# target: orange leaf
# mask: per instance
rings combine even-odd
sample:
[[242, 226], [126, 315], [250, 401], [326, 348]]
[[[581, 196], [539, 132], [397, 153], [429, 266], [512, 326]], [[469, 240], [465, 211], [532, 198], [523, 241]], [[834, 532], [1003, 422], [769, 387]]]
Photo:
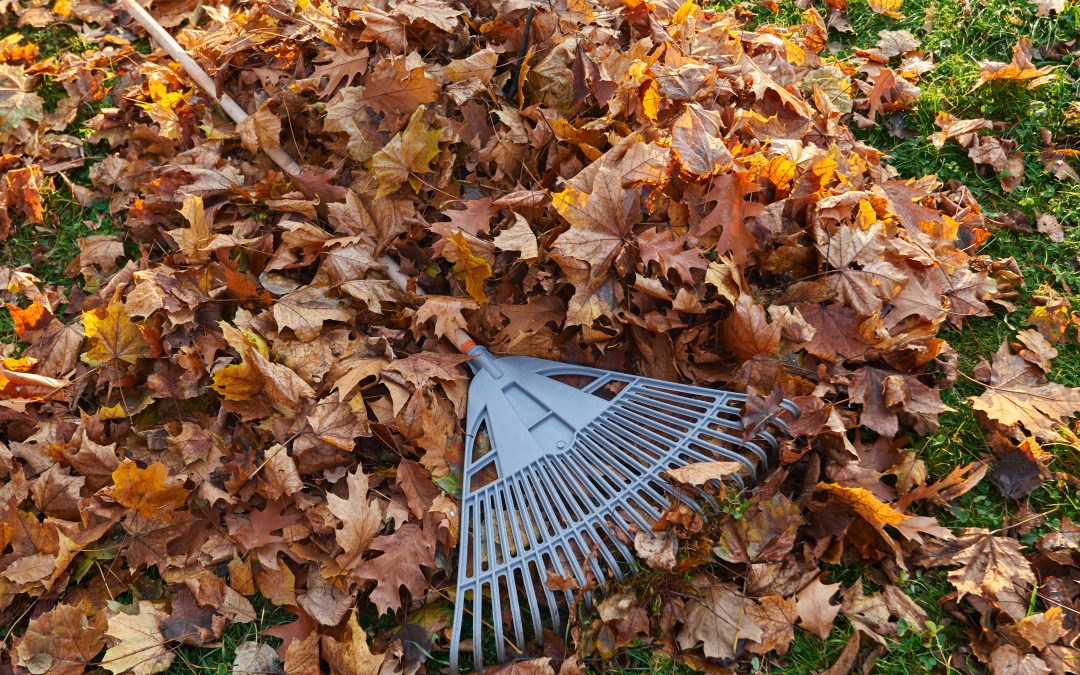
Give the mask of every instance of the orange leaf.
[[869, 491], [863, 488], [852, 488], [844, 487], [834, 483], [825, 483], [821, 482], [816, 485], [816, 489], [828, 492], [873, 526], [879, 529], [887, 525], [897, 526], [910, 517], [897, 511], [893, 506], [879, 500]]
[[168, 473], [164, 465], [159, 463], [152, 464], [145, 469], [141, 469], [134, 461], [127, 459], [111, 474], [115, 485], [111, 496], [119, 503], [128, 508], [133, 509], [144, 517], [153, 517], [172, 510], [183, 505], [189, 492], [183, 488], [167, 486]]

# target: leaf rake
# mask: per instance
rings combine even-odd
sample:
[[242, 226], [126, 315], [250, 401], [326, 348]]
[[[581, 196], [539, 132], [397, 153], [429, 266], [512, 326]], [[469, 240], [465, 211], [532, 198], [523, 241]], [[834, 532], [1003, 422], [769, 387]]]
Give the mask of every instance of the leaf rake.
[[[519, 652], [530, 638], [540, 643], [546, 620], [555, 632], [562, 631], [564, 610], [568, 616], [574, 600], [571, 590], [555, 591], [547, 584], [550, 575], [574, 580], [582, 589], [592, 580], [603, 586], [606, 571], [617, 581], [637, 563], [631, 545], [635, 532], [650, 530], [667, 508], [673, 494], [662, 473], [697, 462], [734, 461], [743, 469], [730, 477], [740, 488], [756, 480], [778, 448], [777, 439], [760, 425], [745, 439], [741, 415], [745, 395], [526, 357], [495, 357], [459, 329], [451, 340], [457, 349], [471, 357], [468, 363], [474, 374], [468, 394], [457, 585], [450, 651], [450, 670], [457, 673], [462, 641], [471, 633], [473, 669], [483, 669], [483, 634], [491, 629], [497, 661], [505, 661], [509, 644]], [[126, 9], [238, 125], [248, 114], [227, 95], [217, 95], [211, 78], [149, 13], [133, 0], [122, 0]], [[281, 149], [269, 149], [266, 154], [293, 178], [303, 174], [303, 168]], [[406, 291], [407, 280], [393, 259], [382, 257], [389, 278]], [[778, 406], [796, 413], [791, 402]], [[781, 430], [784, 422], [772, 419]]]

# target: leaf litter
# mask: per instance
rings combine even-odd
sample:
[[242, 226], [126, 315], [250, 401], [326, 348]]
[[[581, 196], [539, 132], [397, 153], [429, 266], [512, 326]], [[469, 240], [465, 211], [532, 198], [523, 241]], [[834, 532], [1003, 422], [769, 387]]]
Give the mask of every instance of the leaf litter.
[[[781, 662], [797, 629], [825, 638], [841, 614], [856, 630], [835, 669], [845, 670], [927, 616], [899, 587], [905, 569], [947, 567], [958, 621], [975, 616], [969, 649], [992, 672], [1075, 672], [1075, 532], [1047, 535], [1032, 552], [1004, 533], [943, 528], [932, 515], [988, 475], [1010, 496], [1023, 496], [1047, 474], [1044, 443], [1069, 441], [1063, 426], [1080, 408], [1080, 391], [1047, 380], [1056, 349], [1078, 319], [1054, 299], [1037, 307], [1030, 325], [970, 375], [986, 387], [970, 401], [996, 454], [933, 481], [912, 440], [935, 430], [958, 374], [956, 353], [938, 332], [1012, 307], [1021, 278], [1015, 263], [978, 254], [992, 226], [967, 188], [928, 176], [902, 180], [878, 151], [856, 140], [847, 124], [874, 125], [913, 105], [932, 60], [908, 31], [882, 31], [876, 47], [839, 61], [825, 50], [829, 28], [846, 29], [842, 14], [806, 10], [799, 26], [746, 28], [743, 15], [670, 2], [562, 0], [550, 5], [513, 0], [395, 3], [271, 0], [240, 6], [173, 3], [152, 10], [251, 116], [235, 127], [158, 50], [145, 54], [132, 39], [142, 32], [119, 5], [10, 6], [17, 27], [63, 22], [78, 29], [87, 48], [47, 58], [12, 38], [2, 50], [0, 240], [48, 219], [42, 195], [62, 182], [81, 205], [100, 203], [124, 234], [86, 236], [66, 273], [81, 280], [73, 289], [41, 282], [32, 266], [0, 271], [19, 346], [5, 345], [0, 370], [0, 542], [0, 607], [15, 630], [4, 664], [21, 673], [160, 672], [173, 665], [178, 645], [213, 645], [230, 624], [254, 621], [256, 595], [286, 610], [293, 622], [266, 631], [282, 640], [276, 655], [249, 641], [235, 662], [296, 673], [441, 671], [452, 609], [466, 370], [439, 338], [467, 326], [497, 353], [529, 355], [746, 391], [748, 425], [776, 392], [798, 405], [775, 472], [748, 496], [717, 494], [723, 462], [672, 471], [671, 503], [652, 531], [638, 532], [633, 546], [663, 582], [615, 587], [567, 633], [493, 672], [572, 673], [641, 639], [703, 671], [761, 654]], [[1015, 190], [1023, 156], [992, 121], [941, 116], [932, 144], [957, 143]], [[1034, 89], [1056, 77], [1021, 40], [1010, 63], [980, 62], [979, 82]], [[825, 581], [828, 563], [860, 565], [882, 589]], [[739, 514], [689, 509], [700, 486], [722, 500], [747, 499]], [[286, 176], [262, 152], [285, 148], [307, 168], [303, 176]], [[400, 260], [411, 290], [401, 293], [386, 278], [382, 255]], [[66, 97], [48, 106], [34, 87], [43, 74], [63, 86]], [[1074, 175], [1064, 150], [1050, 147], [1041, 159], [1062, 176]], [[874, 11], [894, 17], [901, 1], [871, 2]], [[61, 172], [84, 165], [89, 181], [73, 183]], [[584, 593], [572, 580], [551, 578], [548, 585]], [[1042, 218], [1039, 230], [1060, 237], [1057, 222]]]

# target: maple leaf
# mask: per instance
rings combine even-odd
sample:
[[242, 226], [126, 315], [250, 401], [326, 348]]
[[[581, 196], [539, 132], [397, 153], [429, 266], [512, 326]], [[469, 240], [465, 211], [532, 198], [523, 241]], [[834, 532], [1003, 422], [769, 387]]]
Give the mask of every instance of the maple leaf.
[[241, 143], [245, 149], [252, 153], [279, 148], [282, 125], [281, 119], [270, 110], [271, 101], [264, 101], [257, 110], [237, 125], [237, 130], [241, 139]]
[[740, 462], [718, 461], [694, 462], [681, 467], [670, 469], [665, 473], [678, 482], [701, 487], [711, 481], [721, 481], [740, 471], [744, 467]]
[[712, 580], [699, 578], [694, 585], [700, 592], [686, 602], [685, 622], [676, 639], [681, 648], [688, 649], [702, 642], [705, 657], [727, 659], [733, 658], [739, 640], [761, 641], [763, 635], [761, 627], [754, 621], [748, 608], [754, 602], [743, 596], [730, 584], [717, 583]]
[[987, 83], [997, 81], [1022, 83], [1028, 88], [1034, 88], [1053, 81], [1055, 77], [1052, 66], [1036, 68], [1031, 60], [1032, 46], [1029, 40], [1021, 37], [1013, 49], [1013, 56], [1010, 63], [1005, 63], [989, 61], [980, 61], [979, 81], [972, 87], [972, 92]]
[[82, 317], [85, 335], [88, 341], [89, 347], [82, 355], [82, 360], [89, 365], [98, 366], [115, 361], [122, 361], [132, 364], [149, 355], [150, 350], [139, 325], [132, 321], [126, 314], [122, 304], [110, 304], [104, 308], [84, 313]]
[[768, 323], [766, 312], [749, 294], [742, 293], [735, 304], [734, 312], [722, 323], [721, 333], [726, 347], [740, 360], [747, 360], [762, 354], [771, 355], [777, 352], [779, 346], [781, 327], [777, 322]]
[[557, 238], [553, 245], [553, 251], [565, 258], [573, 258], [589, 265], [593, 278], [602, 276], [613, 263], [631, 234], [631, 229], [639, 210], [639, 189], [624, 189], [615, 171], [605, 166], [597, 170], [589, 194], [584, 193], [572, 186], [552, 195], [552, 202], [556, 210], [572, 227]]
[[1027, 614], [1027, 605], [1031, 587], [1035, 584], [1036, 579], [1030, 564], [1024, 556], [1018, 541], [1009, 537], [997, 536], [984, 529], [966, 528], [956, 531], [956, 539], [920, 552], [917, 562], [923, 567], [960, 565], [961, 567], [948, 573], [948, 578], [957, 590], [961, 598], [968, 594], [976, 595], [993, 602], [1003, 611], [1017, 621], [1022, 620]]
[[849, 391], [852, 401], [863, 406], [863, 411], [860, 417], [860, 424], [890, 438], [899, 432], [899, 416], [912, 417], [919, 433], [929, 433], [937, 429], [939, 415], [951, 409], [942, 402], [938, 391], [927, 386], [916, 378], [867, 366], [861, 369], [853, 375]]
[[431, 170], [429, 164], [439, 152], [439, 143], [442, 136], [442, 129], [429, 129], [422, 120], [425, 110], [425, 106], [420, 106], [414, 112], [404, 130], [395, 135], [387, 145], [373, 155], [371, 162], [372, 171], [378, 181], [379, 187], [375, 198], [382, 197], [394, 192], [414, 174], [424, 174]]
[[714, 553], [723, 560], [738, 563], [758, 563], [770, 560], [783, 560], [790, 552], [799, 529], [805, 523], [798, 506], [782, 494], [777, 494], [767, 498], [755, 493], [740, 519], [725, 519], [721, 537], [714, 548]]
[[656, 262], [665, 275], [670, 271], [674, 271], [686, 284], [695, 284], [694, 270], [708, 270], [709, 263], [697, 248], [689, 244], [686, 237], [677, 237], [669, 230], [647, 232], [637, 237], [641, 258], [643, 263]]
[[[882, 310], [882, 300], [890, 300], [896, 295], [906, 278], [895, 266], [884, 260], [884, 243], [881, 225], [876, 224], [864, 231], [856, 227], [840, 226], [826, 238], [818, 243], [818, 249], [834, 271], [828, 278], [830, 284], [838, 295], [850, 307], [865, 316]], [[855, 264], [861, 265], [857, 270], [850, 267]]]
[[467, 330], [468, 322], [462, 314], [463, 311], [477, 309], [480, 305], [474, 300], [458, 297], [438, 296], [427, 296], [423, 304], [416, 312], [415, 321], [419, 326], [435, 318], [435, 334], [440, 337], [452, 336], [459, 330]]
[[191, 261], [206, 261], [209, 257], [209, 253], [197, 248], [210, 237], [210, 231], [203, 203], [202, 197], [197, 195], [186, 195], [180, 212], [189, 223], [189, 227], [165, 231], [175, 241], [184, 255]]
[[322, 331], [324, 321], [348, 321], [353, 315], [339, 300], [327, 296], [328, 289], [311, 286], [304, 286], [277, 299], [272, 308], [272, 313], [279, 329], [291, 328], [301, 341], [309, 341], [317, 337]]
[[403, 17], [412, 23], [422, 21], [446, 32], [453, 32], [460, 24], [460, 16], [464, 11], [452, 7], [442, 0], [416, 0], [412, 2], [393, 5], [390, 11], [391, 15]]
[[150, 675], [168, 670], [176, 655], [167, 645], [158, 624], [168, 616], [152, 601], [140, 600], [135, 606], [122, 608], [126, 610], [135, 609], [134, 613], [119, 611], [109, 614], [106, 635], [115, 641], [106, 651], [99, 665], [113, 674], [128, 673], [135, 675]]
[[15, 638], [12, 651], [17, 664], [31, 673], [48, 673], [52, 675], [80, 675], [94, 660], [105, 644], [106, 616], [101, 612], [91, 612], [89, 616], [80, 607], [67, 604], [60, 604], [50, 611], [35, 617], [31, 620], [22, 636]]
[[1007, 426], [1022, 424], [1029, 432], [1039, 435], [1053, 436], [1055, 426], [1080, 411], [1080, 389], [1046, 381], [1041, 371], [1023, 358], [1011, 353], [1006, 340], [1000, 347], [993, 357], [985, 393], [969, 399], [973, 408], [986, 414], [988, 418]]
[[672, 153], [684, 170], [695, 177], [707, 177], [724, 170], [731, 166], [733, 159], [722, 137], [720, 113], [706, 110], [696, 103], [690, 103], [673, 125], [671, 147]]
[[502, 230], [494, 237], [493, 242], [496, 248], [505, 251], [518, 251], [521, 261], [532, 262], [538, 258], [539, 252], [536, 236], [529, 224], [520, 214], [514, 213], [514, 224]]
[[189, 492], [181, 487], [167, 487], [168, 475], [166, 467], [159, 463], [150, 464], [146, 469], [142, 469], [132, 460], [126, 459], [113, 471], [112, 476], [115, 486], [110, 494], [117, 502], [147, 518], [155, 518], [184, 504]]
[[273, 546], [283, 541], [283, 537], [273, 533], [293, 525], [301, 518], [299, 514], [284, 515], [287, 503], [280, 501], [268, 502], [261, 510], [253, 510], [242, 516], [226, 516], [229, 536], [244, 548], [245, 552]]
[[23, 67], [5, 63], [0, 65], [0, 107], [4, 112], [0, 117], [0, 134], [5, 134], [17, 128], [25, 121], [41, 121], [44, 115], [44, 102], [34, 91], [34, 78], [27, 75]]
[[1056, 642], [1066, 635], [1067, 631], [1063, 624], [1063, 610], [1058, 606], [1054, 606], [1041, 613], [1027, 616], [1020, 620], [1015, 626], [1018, 634], [1026, 640], [1033, 647], [1041, 650]]

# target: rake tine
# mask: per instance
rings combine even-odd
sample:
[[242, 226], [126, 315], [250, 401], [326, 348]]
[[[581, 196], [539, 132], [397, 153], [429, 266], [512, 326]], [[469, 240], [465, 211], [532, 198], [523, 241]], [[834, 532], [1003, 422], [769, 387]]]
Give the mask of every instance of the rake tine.
[[[567, 557], [567, 562], [571, 567], [578, 582], [583, 587], [586, 582], [586, 576], [574, 557], [570, 556], [567, 550], [567, 541], [568, 537], [566, 533], [558, 537], [560, 541], [555, 545], [562, 548]], [[554, 496], [560, 493], [553, 488], [550, 480], [551, 476], [546, 462], [537, 465], [537, 476], [544, 484], [548, 494]], [[553, 500], [562, 516], [562, 520], [566, 524], [565, 529], [569, 532], [576, 520], [568, 515], [564, 501], [557, 498]], [[560, 576], [566, 576], [561, 571]]]
[[[602, 457], [590, 447], [595, 441], [584, 435], [581, 439], [584, 443], [576, 450], [581, 458], [587, 461], [582, 464], [597, 468], [611, 476], [614, 471], [611, 465], [618, 465], [614, 458]], [[631, 533], [631, 525], [637, 525], [641, 527], [649, 527], [642, 520], [634, 519], [633, 523], [627, 522], [625, 518], [619, 516], [617, 510], [613, 507], [609, 507], [609, 511], [621, 529], [628, 537]], [[624, 495], [619, 498], [624, 502], [634, 493], [634, 489], [637, 485], [637, 477], [628, 473], [623, 483]], [[622, 549], [621, 541], [616, 544]]]
[[[613, 452], [611, 448], [605, 446], [604, 441], [611, 444], [611, 440], [603, 437], [598, 434], [596, 453], [602, 453], [605, 458], [612, 460], [617, 456], [617, 452]], [[647, 473], [643, 472], [635, 480], [633, 485], [638, 486], [648, 492], [650, 496], [659, 503], [663, 503], [664, 499], [663, 495], [655, 492], [650, 486], [643, 482], [643, 477], [647, 476]], [[660, 517], [661, 511], [650, 515], [655, 519]]]
[[473, 648], [472, 652], [473, 656], [474, 669], [483, 669], [484, 665], [482, 650], [482, 642], [481, 638], [482, 634], [483, 604], [483, 590], [485, 583], [478, 583], [474, 590], [473, 599], [473, 631], [472, 638]]
[[[583, 554], [591, 548], [584, 536], [583, 529], [590, 517], [589, 513], [585, 512], [584, 505], [577, 499], [569, 499], [570, 503], [577, 517], [575, 521], [578, 526], [568, 531], [567, 538], [575, 543]], [[577, 472], [564, 462], [557, 460], [552, 464], [561, 465], [562, 471], [552, 471], [553, 466], [548, 467], [549, 474], [554, 481], [561, 485], [567, 490], [566, 494], [574, 495], [573, 487], [566, 482], [569, 477], [576, 476]], [[594, 508], [603, 505], [590, 494], [596, 490], [589, 490], [581, 479], [577, 478], [581, 488], [586, 488], [576, 493], [587, 497]], [[599, 582], [605, 577], [595, 557], [590, 556], [587, 563]]]
[[517, 587], [514, 581], [514, 567], [511, 563], [512, 558], [511, 549], [520, 555], [520, 548], [511, 539], [512, 533], [507, 521], [514, 522], [516, 518], [516, 510], [512, 507], [512, 503], [507, 492], [502, 490], [493, 492], [493, 497], [499, 505], [499, 519], [500, 540], [502, 551], [502, 564], [508, 568], [505, 574], [505, 578], [507, 586], [507, 594], [510, 604], [511, 616], [516, 644], [520, 645], [524, 640], [524, 633], [522, 625]]
[[[632, 403], [618, 411], [617, 415], [628, 417], [632, 418], [640, 423], [647, 424], [649, 419], [646, 415], [651, 415], [648, 413], [644, 414], [640, 411], [632, 407]], [[722, 441], [741, 446], [745, 445], [740, 438], [718, 431], [710, 431], [708, 434]], [[742, 457], [728, 448], [723, 448], [724, 454], [734, 459], [738, 459]], [[700, 438], [701, 430], [695, 429], [684, 424], [679, 424], [679, 427], [685, 427], [687, 431], [679, 433], [686, 433], [697, 432]], [[767, 456], [760, 454], [760, 447], [755, 452], [762, 460], [766, 460]], [[666, 421], [660, 412], [653, 416], [660, 420]], [[746, 458], [742, 458], [744, 462]]]
[[[623, 414], [623, 410], [613, 415], [615, 424], [622, 425], [631, 428], [623, 431], [626, 433], [632, 431], [637, 432], [654, 443], [663, 443], [662, 439], [656, 435], [639, 421], [638, 422], [637, 416], [631, 413]], [[725, 448], [716, 448], [715, 453], [727, 459], [740, 462], [753, 474], [755, 471], [755, 466], [744, 457], [728, 450]], [[707, 443], [698, 443], [701, 445], [710, 445]]]
[[[539, 553], [535, 556], [540, 585], [542, 587], [555, 631], [561, 630], [561, 619], [558, 609], [558, 603], [552, 591], [546, 586], [546, 566], [543, 560], [543, 551], [552, 537], [553, 518], [545, 503], [542, 507], [537, 501], [539, 490], [533, 482], [532, 476], [527, 473], [517, 477], [523, 493], [530, 506], [529, 516], [541, 534], [537, 546]], [[536, 623], [537, 638], [538, 642], [542, 639], [542, 629], [538, 616]]]
[[[535, 519], [539, 511], [532, 506], [532, 500], [527, 496], [527, 492], [523, 487], [523, 476], [516, 476], [510, 484], [518, 503], [523, 506], [520, 512], [523, 526], [527, 526], [530, 534], [529, 545], [530, 552], [529, 557], [536, 560], [539, 548], [546, 539]], [[542, 629], [539, 605], [535, 590], [535, 585], [532, 579], [532, 569], [527, 558], [522, 565], [522, 573], [525, 578], [526, 592], [531, 614], [531, 619], [537, 643], [542, 642]], [[544, 591], [546, 600], [549, 607], [554, 606], [554, 597], [544, 583], [544, 579], [537, 579]]]
[[457, 672], [459, 664], [459, 655], [457, 647], [461, 643], [465, 602], [465, 594], [467, 591], [462, 590], [459, 584], [454, 604], [454, 619], [452, 627], [450, 662], [450, 668], [452, 672]]

